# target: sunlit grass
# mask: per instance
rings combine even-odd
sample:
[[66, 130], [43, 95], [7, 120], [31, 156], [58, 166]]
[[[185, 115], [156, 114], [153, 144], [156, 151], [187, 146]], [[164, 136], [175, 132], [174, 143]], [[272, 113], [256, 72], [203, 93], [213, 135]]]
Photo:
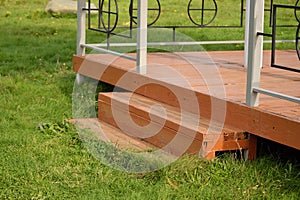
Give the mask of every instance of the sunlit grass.
[[[76, 48], [76, 16], [72, 15], [64, 16], [52, 16], [43, 12], [48, 0], [0, 0], [0, 135], [0, 199], [264, 199], [298, 199], [300, 195], [299, 187], [300, 183], [299, 168], [296, 163], [284, 163], [271, 157], [264, 157], [252, 162], [242, 162], [229, 156], [221, 157], [211, 161], [203, 160], [193, 157], [184, 157], [167, 167], [154, 172], [143, 174], [130, 174], [118, 171], [102, 164], [97, 160], [85, 149], [74, 127], [69, 124], [64, 120], [72, 118], [72, 95], [75, 76], [72, 70], [71, 61]], [[199, 40], [221, 40], [242, 38], [242, 28], [236, 34], [227, 29], [214, 36], [213, 29], [186, 30], [192, 38]], [[101, 41], [105, 39], [104, 35], [88, 32], [89, 36], [94, 40]], [[243, 46], [233, 46], [234, 49], [241, 49]]]

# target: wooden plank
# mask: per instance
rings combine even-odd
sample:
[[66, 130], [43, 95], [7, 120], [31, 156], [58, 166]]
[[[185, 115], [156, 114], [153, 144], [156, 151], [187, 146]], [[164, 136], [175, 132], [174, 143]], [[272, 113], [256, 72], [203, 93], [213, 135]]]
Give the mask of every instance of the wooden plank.
[[[203, 142], [209, 142], [211, 146], [211, 151], [223, 151], [241, 149], [248, 149], [248, 140], [244, 138], [244, 134], [235, 129], [224, 128], [222, 134], [214, 136], [207, 133], [209, 124], [208, 120], [200, 121], [199, 127], [194, 127], [198, 129], [196, 130], [189, 129], [192, 127], [185, 127], [178, 118], [180, 118], [180, 114], [178, 110], [167, 105], [163, 105], [169, 114], [166, 120], [157, 119], [160, 113], [151, 112], [151, 119], [149, 116], [149, 109], [155, 102], [139, 95], [133, 94], [133, 98], [135, 102], [131, 100], [129, 105], [126, 105], [126, 102], [120, 102], [116, 103], [116, 101], [122, 101], [122, 99], [118, 98], [118, 95], [128, 97], [129, 93], [121, 93], [114, 97], [109, 93], [99, 93], [99, 104], [98, 108], [99, 114], [98, 113], [99, 119], [111, 124], [123, 130], [123, 132], [131, 134], [137, 134], [136, 137], [140, 135], [145, 140], [161, 148], [166, 147], [167, 151], [177, 155], [182, 151], [193, 154], [198, 153], [201, 148]], [[140, 126], [144, 127], [149, 125], [150, 123], [152, 127], [151, 129], [141, 129], [135, 126]], [[148, 135], [154, 129], [156, 134], [144, 138], [144, 134]], [[132, 118], [135, 123], [133, 126], [130, 121]], [[129, 106], [128, 111], [123, 107]], [[187, 147], [187, 150], [181, 150]], [[206, 135], [209, 136], [207, 141]], [[214, 142], [214, 138], [218, 140]], [[194, 119], [190, 118], [188, 119], [192, 120]]]
[[[126, 84], [121, 85], [123, 88], [134, 91], [145, 96], [161, 101], [170, 105], [179, 107], [179, 101], [185, 97], [190, 96], [196, 93], [199, 105], [193, 105], [189, 99], [184, 99], [185, 104], [190, 106], [184, 109], [191, 112], [199, 106], [202, 116], [206, 118], [211, 118], [211, 103], [212, 101], [226, 104], [226, 125], [230, 125], [254, 134], [300, 150], [300, 134], [299, 105], [291, 111], [286, 111], [291, 104], [286, 103], [287, 107], [283, 106], [285, 101], [280, 100], [270, 101], [270, 98], [260, 98], [262, 106], [258, 108], [252, 108], [248, 107], [243, 104], [245, 98], [242, 94], [244, 89], [238, 88], [244, 85], [239, 83], [244, 79], [241, 78], [243, 71], [239, 64], [239, 59], [242, 60], [241, 53], [223, 52], [209, 52], [210, 56], [214, 54], [219, 59], [220, 67], [220, 74], [224, 73], [224, 76], [236, 81], [238, 90], [233, 86], [227, 87], [226, 91], [229, 98], [223, 99], [212, 97], [205, 91], [199, 91], [183, 86], [171, 79], [167, 82], [159, 77], [151, 77], [151, 73], [142, 76], [128, 70], [134, 68], [134, 64], [124, 59], [117, 59], [111, 66], [103, 65], [105, 71], [101, 77], [95, 76], [95, 72], [101, 70], [101, 60], [106, 59], [101, 55], [92, 55], [90, 61], [83, 63], [83, 57], [74, 56], [73, 60], [75, 72], [81, 65], [80, 73], [112, 84], [116, 84], [120, 78], [126, 74]], [[270, 84], [273, 88], [282, 82], [284, 87], [279, 86], [280, 90], [290, 92], [298, 92], [300, 87], [296, 87], [299, 82], [299, 77], [295, 73], [266, 67], [265, 66], [262, 70], [262, 84]], [[165, 52], [164, 54], [150, 54], [149, 57], [156, 58], [162, 56], [161, 61], [166, 63], [179, 62], [177, 59], [170, 59]], [[188, 65], [184, 64], [185, 70], [189, 71]], [[176, 92], [180, 99], [175, 98], [174, 91]], [[189, 79], [190, 73], [187, 73], [186, 79]], [[274, 86], [277, 80], [281, 81]], [[170, 58], [174, 58], [173, 53]], [[232, 70], [231, 75], [228, 70]], [[239, 119], [244, 119], [244, 123]], [[191, 55], [197, 55], [192, 52]], [[150, 63], [152, 59], [148, 59]], [[270, 83], [265, 82], [270, 80]]]
[[[200, 148], [202, 142], [198, 140], [194, 140], [184, 134], [178, 133], [174, 130], [166, 127], [165, 128], [160, 125], [156, 123], [152, 123], [153, 127], [159, 131], [155, 135], [142, 139], [174, 155], [180, 156], [184, 153], [195, 154], [199, 153]], [[109, 105], [104, 102], [99, 103], [99, 119], [114, 126], [119, 128], [122, 127], [122, 132], [128, 135], [132, 135], [137, 134], [141, 135], [144, 134], [148, 134], [148, 132], [144, 133], [140, 129], [136, 131], [135, 127], [130, 126], [126, 123], [121, 121], [121, 122], [116, 123], [112, 113], [110, 105]], [[131, 118], [141, 126], [147, 126], [150, 122], [146, 120], [135, 114], [131, 113]], [[119, 117], [124, 118], [128, 117], [128, 113], [127, 113], [119, 109], [118, 113]], [[176, 135], [176, 141], [174, 139]]]
[[[184, 153], [194, 154], [198, 154], [204, 141], [189, 137], [187, 133], [183, 134], [167, 127], [164, 127], [152, 121], [152, 125], [154, 125], [155, 129], [159, 130], [156, 134], [150, 137], [142, 138], [146, 141], [170, 153], [175, 155], [180, 156]], [[103, 102], [101, 102], [99, 109], [99, 119], [116, 127], [120, 128], [120, 124], [123, 132], [129, 135], [140, 133], [142, 136], [143, 132], [139, 129], [138, 130], [124, 122], [120, 122], [116, 123], [112, 113], [110, 105]], [[214, 152], [217, 151], [223, 151], [241, 149], [248, 149], [248, 140], [236, 140], [238, 141], [233, 141], [217, 142], [215, 146], [210, 150]], [[151, 122], [135, 114], [131, 113], [130, 116], [138, 125], [143, 126], [147, 125]], [[118, 114], [122, 119], [128, 117], [127, 113], [119, 109]]]
[[[180, 125], [182, 132], [188, 132], [195, 131], [202, 134], [209, 134], [208, 132], [210, 124], [210, 120], [204, 118], [192, 113], [186, 112], [183, 113], [179, 108], [173, 107], [163, 103], [145, 97], [134, 93], [125, 92], [121, 92], [115, 93], [108, 92], [106, 93], [100, 93], [98, 96], [98, 100], [105, 103], [123, 110], [133, 113], [146, 119], [150, 121], [151, 120], [161, 124], [169, 128], [177, 131]], [[221, 131], [222, 134], [226, 136], [227, 139], [237, 139], [231, 135], [235, 135], [243, 132], [242, 130], [231, 127], [224, 126]], [[153, 109], [154, 107], [159, 105], [160, 109]], [[199, 139], [200, 140], [204, 139], [201, 136]], [[166, 116], [161, 112], [165, 112]]]
[[88, 130], [92, 131], [92, 133], [96, 134], [98, 139], [106, 143], [108, 143], [112, 144], [116, 147], [125, 150], [143, 151], [147, 151], [156, 149], [156, 147], [151, 144], [141, 140], [138, 138], [131, 137], [121, 132], [120, 130], [113, 126], [102, 121], [98, 121], [98, 119], [96, 118], [88, 118], [84, 119], [73, 119], [69, 121], [74, 124], [75, 124], [77, 128], [84, 130]]
[[[243, 130], [261, 137], [295, 148], [300, 150], [300, 133], [299, 135], [300, 127], [300, 123], [284, 117], [276, 115], [272, 113], [267, 112], [258, 108], [251, 108], [243, 105], [239, 105], [231, 102], [227, 102], [227, 109], [228, 111], [226, 117], [226, 123], [238, 128], [243, 128]], [[240, 119], [243, 119], [244, 122], [241, 122]]]

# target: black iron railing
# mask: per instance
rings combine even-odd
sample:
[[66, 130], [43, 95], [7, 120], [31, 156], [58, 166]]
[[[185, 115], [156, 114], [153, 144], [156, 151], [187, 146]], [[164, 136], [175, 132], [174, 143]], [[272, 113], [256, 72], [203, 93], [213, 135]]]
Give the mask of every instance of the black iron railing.
[[[237, 25], [216, 25], [213, 23], [217, 18], [219, 11], [218, 2], [215, 0], [191, 0], [187, 1], [187, 7], [186, 11], [188, 18], [193, 25], [156, 25], [161, 16], [162, 8], [160, 0], [154, 0], [155, 4], [148, 8], [148, 12], [152, 12], [153, 19], [148, 22], [148, 28], [169, 28], [173, 29], [173, 41], [176, 40], [175, 34], [177, 28], [242, 28], [245, 14], [245, 0], [240, 0], [239, 17]], [[137, 13], [136, 0], [129, 0], [128, 15], [129, 13], [129, 24], [126, 26], [118, 26], [120, 15], [118, 0], [98, 0], [98, 4], [97, 8], [91, 8], [91, 0], [88, 0], [88, 7], [83, 9], [87, 11], [88, 21], [88, 29], [104, 33], [107, 35], [107, 46], [109, 46], [109, 39], [111, 35], [115, 35], [127, 38], [132, 38], [132, 30], [136, 24], [137, 18]], [[274, 4], [274, 0], [270, 0], [270, 7], [266, 8], [264, 12], [270, 12], [270, 17], [269, 24], [272, 28], [272, 33], [269, 34], [265, 33], [259, 33], [257, 34], [273, 38], [272, 40], [271, 67], [283, 69], [296, 72], [300, 72], [300, 69], [297, 69], [276, 64], [276, 32], [278, 27], [297, 27], [295, 35], [295, 49], [300, 61], [300, 18], [297, 14], [300, 9], [298, 5], [300, 0], [296, 0], [295, 6], [289, 5], [284, 5]], [[277, 24], [278, 8], [285, 9], [294, 9], [294, 15], [298, 25], [284, 24]], [[125, 33], [127, 34], [120, 33], [115, 30], [118, 28], [126, 28], [130, 30]], [[96, 24], [93, 20], [93, 27], [92, 24], [92, 15], [94, 11], [98, 15]], [[211, 1], [208, 7], [207, 1]]]
[[300, 54], [299, 45], [300, 35], [299, 37], [300, 31], [300, 23], [297, 13], [298, 9], [300, 12], [300, 7], [298, 6], [299, 0], [297, 0], [295, 6], [285, 5], [274, 4], [272, 10], [272, 32], [271, 34], [263, 33], [258, 33], [258, 35], [260, 35], [270, 37], [272, 38], [271, 57], [271, 67], [282, 69], [286, 70], [300, 73], [300, 69], [294, 68], [293, 68], [286, 66], [280, 65], [276, 63], [276, 38], [277, 28], [280, 27], [295, 27], [295, 25], [283, 25], [277, 26], [277, 14], [278, 8], [287, 9], [293, 9], [295, 18], [298, 24], [297, 26], [296, 24], [297, 29], [295, 35], [295, 41], [296, 47], [295, 47], [298, 58], [300, 61]]

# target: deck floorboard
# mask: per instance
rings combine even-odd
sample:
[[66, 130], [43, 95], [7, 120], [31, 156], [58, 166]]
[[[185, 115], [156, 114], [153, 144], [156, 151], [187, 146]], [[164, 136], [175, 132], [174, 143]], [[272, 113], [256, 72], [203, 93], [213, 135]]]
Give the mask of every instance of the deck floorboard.
[[[138, 85], [153, 84], [164, 84], [164, 87], [172, 87], [184, 91], [184, 89], [196, 92], [199, 98], [209, 97], [213, 97], [227, 102], [227, 110], [232, 113], [226, 115], [226, 123], [257, 135], [295, 148], [300, 149], [300, 105], [295, 103], [279, 99], [264, 95], [260, 95], [260, 105], [255, 108], [250, 108], [245, 105], [246, 99], [246, 68], [243, 67], [243, 51], [219, 51], [207, 53], [197, 52], [173, 53], [148, 53], [148, 67], [147, 74], [141, 75], [134, 72], [136, 62], [109, 55], [99, 54], [91, 54], [85, 57], [80, 57], [74, 56], [73, 63], [74, 71], [113, 84], [117, 83], [121, 77], [128, 77], [127, 81], [131, 81], [127, 86], [137, 89]], [[300, 97], [300, 74], [293, 72], [270, 67], [270, 51], [264, 51], [263, 66], [261, 72], [261, 88], [271, 90], [291, 96]], [[276, 51], [276, 60], [277, 64], [283, 64], [295, 68], [300, 69], [300, 64], [295, 51]], [[172, 101], [172, 95], [161, 94], [165, 101]], [[237, 117], [244, 117], [244, 124], [240, 124], [232, 121], [239, 119]], [[204, 114], [211, 111], [204, 109]], [[219, 91], [224, 88], [225, 94]], [[144, 89], [145, 95], [150, 93]], [[153, 94], [153, 98], [157, 97], [157, 94]], [[96, 75], [101, 73], [101, 78]], [[156, 92], [161, 90], [157, 87]], [[276, 123], [284, 123], [279, 125]]]

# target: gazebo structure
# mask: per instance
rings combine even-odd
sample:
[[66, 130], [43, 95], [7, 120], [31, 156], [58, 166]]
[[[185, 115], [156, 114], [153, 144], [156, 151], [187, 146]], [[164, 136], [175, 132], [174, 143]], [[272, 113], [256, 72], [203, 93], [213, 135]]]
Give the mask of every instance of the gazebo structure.
[[[122, 88], [130, 93], [122, 92], [120, 96], [116, 96], [111, 93], [99, 93], [99, 120], [103, 126], [112, 126], [117, 129], [118, 134], [124, 133], [150, 143], [159, 148], [163, 148], [178, 135], [179, 140], [165, 150], [175, 154], [182, 153], [180, 141], [184, 143], [191, 140], [188, 147], [184, 147], [184, 152], [193, 153], [199, 153], [208, 158], [214, 157], [216, 152], [232, 150], [245, 150], [248, 159], [254, 159], [256, 152], [256, 135], [291, 147], [300, 150], [300, 92], [299, 61], [288, 51], [282, 51], [280, 56], [293, 66], [284, 71], [282, 66], [276, 66], [273, 58], [271, 64], [278, 68], [271, 68], [269, 63], [263, 59], [263, 55], [269, 55], [271, 51], [263, 52], [263, 36], [270, 36], [275, 44], [275, 30], [270, 34], [264, 33], [264, 0], [246, 0], [246, 9], [245, 51], [229, 52], [207, 52], [217, 65], [223, 84], [218, 86], [225, 88], [226, 96], [207, 90], [215, 87], [212, 80], [216, 79], [217, 75], [203, 72], [205, 76], [195, 80], [195, 70], [191, 64], [179, 59], [194, 57], [200, 58], [204, 55], [196, 52], [178, 53], [179, 57], [166, 53], [147, 53], [148, 7], [148, 0], [138, 0], [136, 21], [137, 27], [136, 53], [125, 54], [113, 51], [94, 44], [86, 44], [86, 16], [90, 16], [92, 11], [106, 12], [113, 15], [113, 11], [101, 11], [101, 6], [104, 1], [99, 1], [99, 10], [93, 10], [86, 6], [86, 0], [78, 0], [78, 24], [77, 53], [73, 58], [74, 71], [78, 73], [77, 78], [78, 82], [84, 75]], [[135, 123], [142, 127], [154, 121], [153, 129], [157, 126], [161, 129], [157, 134], [146, 137], [139, 137], [137, 131], [144, 131], [138, 128], [134, 128], [131, 122], [122, 122], [122, 119], [126, 119], [126, 111]], [[189, 87], [183, 82], [176, 80], [169, 71], [162, 67], [152, 66], [153, 60], [172, 66], [181, 72]], [[297, 1], [296, 6], [280, 5], [273, 4], [273, 29], [276, 28], [276, 8], [283, 7], [298, 10]], [[165, 117], [151, 108], [157, 104], [163, 105], [166, 113]], [[85, 53], [86, 47], [103, 53], [87, 55]], [[120, 123], [114, 116], [114, 111], [123, 116]], [[181, 123], [184, 117], [189, 118], [189, 122]], [[126, 76], [126, 82], [122, 82], [122, 76]], [[185, 105], [181, 105], [181, 101], [185, 101]], [[188, 99], [195, 97], [196, 101]], [[198, 108], [202, 112], [195, 112]], [[183, 116], [183, 112], [190, 113]], [[247, 68], [240, 67], [246, 65]]]

